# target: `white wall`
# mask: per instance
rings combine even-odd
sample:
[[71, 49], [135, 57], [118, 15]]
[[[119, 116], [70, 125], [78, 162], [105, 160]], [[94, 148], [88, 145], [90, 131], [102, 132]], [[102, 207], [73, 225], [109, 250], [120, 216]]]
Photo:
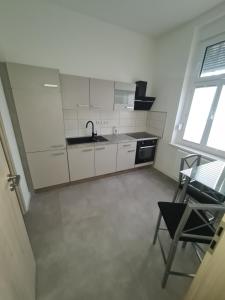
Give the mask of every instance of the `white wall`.
[[28, 189], [23, 169], [18, 149], [10, 117], [2, 85], [1, 80], [0, 83], [0, 114], [3, 122], [4, 128], [7, 134], [7, 139], [11, 152], [12, 157], [16, 172], [20, 175], [20, 187], [24, 203], [24, 208], [26, 212], [29, 208], [30, 200], [30, 193]]
[[154, 41], [143, 35], [98, 20], [63, 8], [54, 4], [45, 3], [45, 1], [25, 0], [2, 0], [0, 12], [0, 60], [5, 61], [9, 61], [34, 65], [59, 68], [61, 72], [70, 74], [129, 82], [139, 79], [146, 80], [152, 84], [154, 56]]
[[[156, 53], [155, 84], [154, 88], [157, 99], [153, 107], [153, 110], [167, 112], [167, 117], [164, 135], [159, 144], [157, 154], [155, 167], [172, 178], [177, 178], [180, 155], [177, 148], [170, 145], [180, 100], [183, 96], [187, 83], [188, 77], [189, 66], [192, 62], [192, 57], [189, 55], [194, 53], [194, 49], [196, 45], [196, 36], [207, 37], [217, 32], [221, 32], [221, 30], [218, 31], [218, 24], [220, 23], [224, 24], [225, 4], [222, 4], [216, 8], [178, 29], [164, 35], [157, 39], [156, 48]], [[223, 18], [215, 22], [215, 20], [223, 15]], [[212, 25], [208, 23], [213, 22]]]

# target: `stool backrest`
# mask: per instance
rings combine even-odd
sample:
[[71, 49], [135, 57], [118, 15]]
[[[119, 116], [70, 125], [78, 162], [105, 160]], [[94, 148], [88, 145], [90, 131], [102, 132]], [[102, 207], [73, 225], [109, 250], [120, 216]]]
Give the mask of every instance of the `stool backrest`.
[[[201, 163], [201, 155], [197, 154], [191, 154], [183, 158], [181, 158], [180, 168], [179, 172], [185, 169], [186, 169], [199, 166]], [[183, 179], [183, 176], [180, 172], [179, 174], [179, 183], [182, 183]]]

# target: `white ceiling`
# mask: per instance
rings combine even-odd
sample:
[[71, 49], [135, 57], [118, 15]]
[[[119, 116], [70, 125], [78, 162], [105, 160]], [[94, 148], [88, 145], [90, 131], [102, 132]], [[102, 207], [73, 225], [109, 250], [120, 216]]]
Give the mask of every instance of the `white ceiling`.
[[192, 19], [209, 10], [220, 3], [225, 1], [223, 0], [49, 0], [53, 3], [59, 4], [65, 8], [74, 10], [81, 13], [94, 17], [113, 24], [119, 25], [138, 32], [145, 33], [156, 36], [163, 33]]

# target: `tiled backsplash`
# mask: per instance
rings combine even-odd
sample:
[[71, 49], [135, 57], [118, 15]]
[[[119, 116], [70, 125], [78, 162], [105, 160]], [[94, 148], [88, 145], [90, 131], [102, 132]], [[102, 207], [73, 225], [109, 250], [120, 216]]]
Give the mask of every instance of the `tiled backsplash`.
[[72, 137], [90, 135], [91, 131], [91, 126], [89, 126], [87, 130], [85, 127], [86, 123], [89, 120], [93, 121], [95, 125], [95, 130], [97, 130], [98, 135], [113, 134], [113, 128], [116, 126], [118, 133], [124, 133], [135, 132], [146, 131], [147, 117], [147, 111], [115, 111], [111, 112], [101, 111], [94, 111], [82, 110], [78, 111], [69, 109], [63, 109], [65, 128], [65, 133], [66, 137]]

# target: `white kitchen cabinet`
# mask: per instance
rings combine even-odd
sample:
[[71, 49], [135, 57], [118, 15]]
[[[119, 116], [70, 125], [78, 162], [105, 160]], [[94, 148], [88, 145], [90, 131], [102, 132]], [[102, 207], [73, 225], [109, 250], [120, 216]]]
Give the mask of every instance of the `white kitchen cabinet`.
[[54, 151], [47, 151], [32, 153], [27, 153], [28, 164], [31, 176], [34, 189], [37, 189], [64, 183], [69, 182], [69, 174], [68, 169], [67, 154], [66, 150], [58, 150]]
[[117, 144], [112, 144], [108, 145], [99, 145], [95, 147], [95, 174], [96, 176], [105, 174], [110, 173], [112, 173], [116, 171], [116, 166], [117, 148]]
[[60, 90], [59, 75], [59, 73], [57, 69], [53, 69], [33, 66], [14, 63], [7, 63], [7, 67], [11, 86], [12, 88], [33, 89], [39, 88], [50, 85], [50, 87]]
[[135, 163], [136, 147], [136, 142], [128, 142], [126, 143], [122, 143], [118, 144], [117, 161], [117, 171], [120, 171], [128, 169], [134, 168]]
[[69, 147], [68, 150], [68, 158], [70, 174], [70, 181], [74, 181], [95, 176], [94, 159], [94, 146], [86, 146], [82, 147]]
[[114, 102], [114, 83], [113, 81], [97, 79], [90, 79], [90, 104], [91, 108], [96, 109], [112, 111], [113, 110]]
[[27, 152], [32, 152], [65, 148], [65, 143], [64, 128], [62, 108], [60, 93], [54, 88], [43, 87], [38, 89], [13, 89], [14, 100], [21, 131], [26, 153]]
[[89, 78], [82, 77], [71, 75], [64, 74], [60, 74], [61, 87], [63, 104], [63, 109], [89, 109], [89, 82], [90, 82]]

